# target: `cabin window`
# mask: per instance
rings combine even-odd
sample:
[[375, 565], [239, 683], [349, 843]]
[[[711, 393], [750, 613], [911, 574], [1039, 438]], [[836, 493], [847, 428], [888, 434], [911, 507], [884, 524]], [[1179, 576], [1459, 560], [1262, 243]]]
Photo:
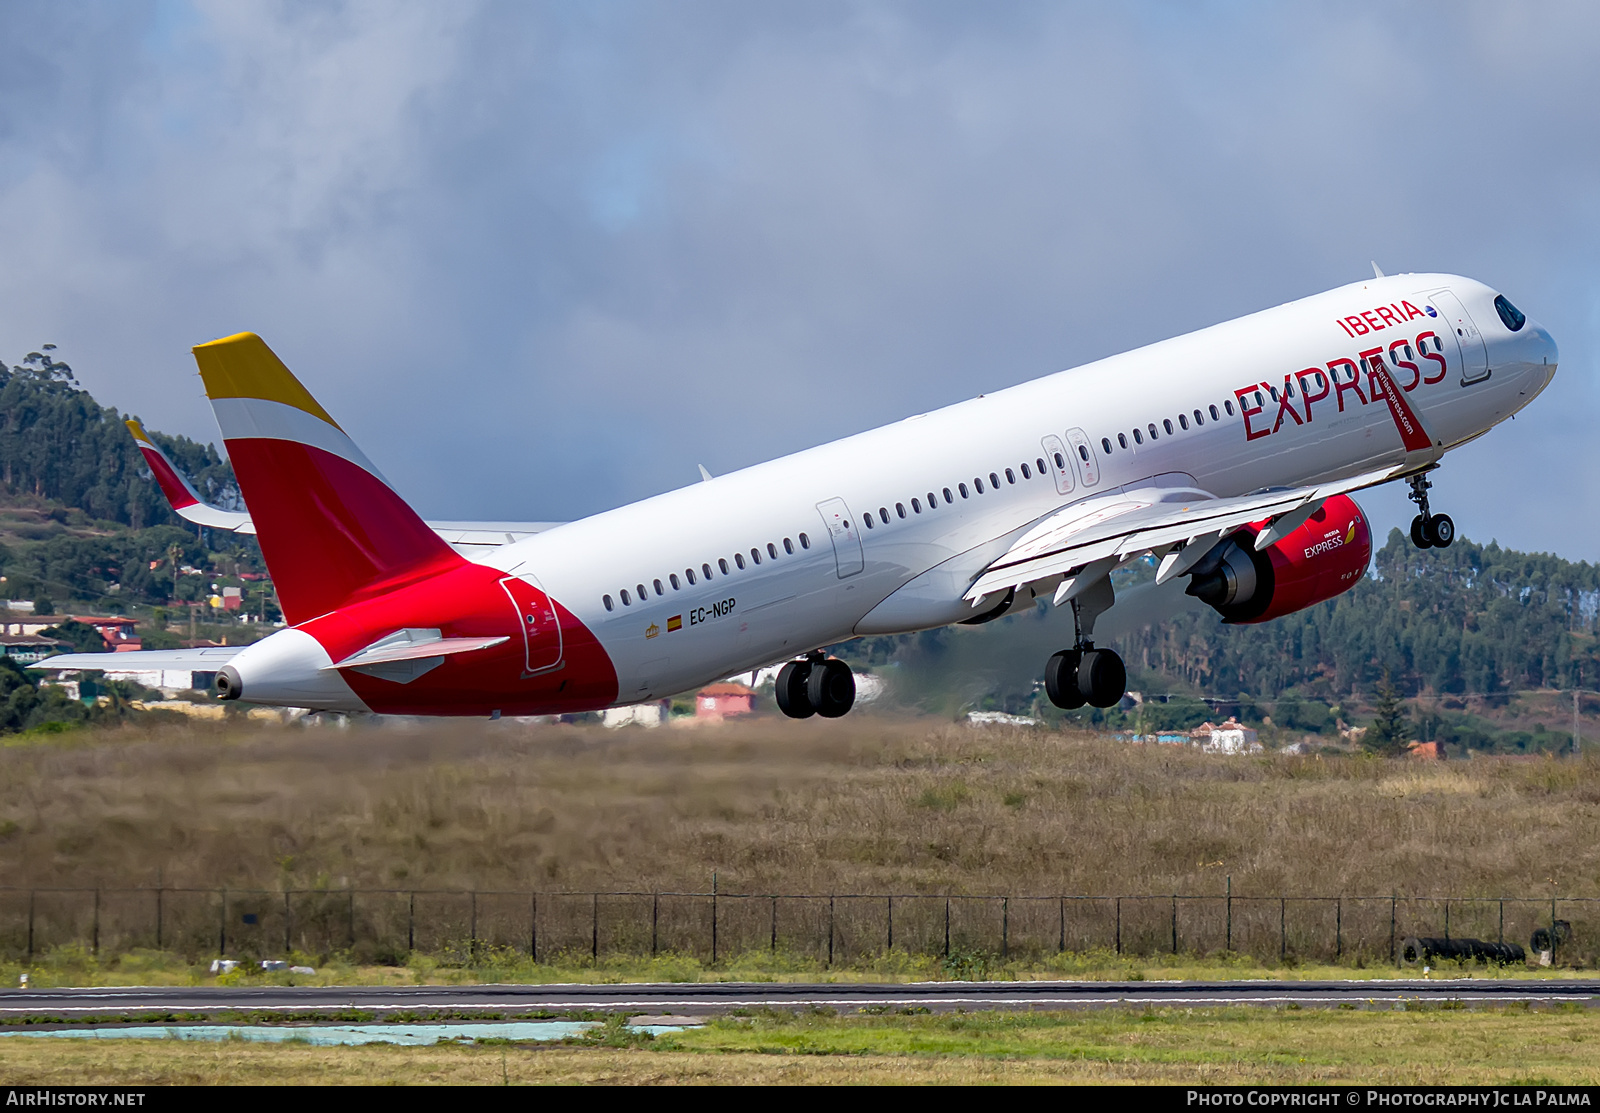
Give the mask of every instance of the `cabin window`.
[[1234, 409], [1231, 400], [1225, 400], [1224, 407], [1225, 411], [1230, 417], [1234, 416]]
[[1264, 406], [1265, 402], [1260, 391], [1254, 392], [1254, 398], [1258, 406]]
[[871, 511], [863, 512], [863, 519], [865, 524], [868, 529], [874, 528], [874, 518]]
[[1204, 417], [1200, 409], [1196, 409], [1193, 413], [1194, 415], [1196, 426], [1203, 426], [1204, 422]]
[[1126, 450], [1128, 447], [1127, 438], [1125, 434], [1119, 433], [1118, 440], [1120, 447]]
[[[991, 486], [997, 490], [1000, 482], [997, 473], [991, 472], [989, 476]], [[1057, 454], [1058, 466], [1060, 462], [1060, 453]]]
[[1037, 473], [1042, 477], [1048, 466], [1043, 458], [1039, 458], [1035, 461]]
[[769, 555], [773, 560], [777, 559], [777, 550], [775, 545], [771, 542], [767, 543], [767, 548]]
[[736, 567], [740, 570], [744, 570], [745, 564], [742, 555], [743, 554], [735, 553], [734, 560]]
[[939, 504], [934, 492], [929, 492], [927, 495], [928, 504], [930, 509], [934, 508]]
[[918, 499], [914, 497], [911, 501], [912, 508], [914, 513], [921, 514], [922, 509]]
[[1159, 432], [1154, 423], [1150, 423], [1147, 428], [1152, 441], [1158, 440]]
[[1105, 454], [1110, 455], [1112, 451], [1111, 444], [1109, 438], [1104, 438], [1103, 436], [1102, 441], [1103, 450]]
[[785, 552], [792, 555], [794, 551], [794, 547], [791, 539], [786, 537], [783, 541]]
[[942, 493], [946, 504], [953, 502], [953, 497], [950, 488], [943, 488]]
[[723, 575], [728, 575], [729, 573], [728, 561], [724, 558], [719, 558], [718, 562], [718, 566]]
[[1136, 444], [1143, 444], [1143, 439], [1141, 433], [1137, 428], [1133, 432], [1133, 437]]
[[903, 504], [897, 502], [895, 506], [897, 514], [900, 519], [905, 519], [907, 515]]
[[1014, 485], [1016, 481], [1014, 471], [1008, 467], [1005, 471], [1008, 484]]
[[681, 590], [681, 584], [678, 576], [675, 574], [669, 574], [669, 581], [673, 590]]
[[662, 583], [660, 579], [653, 580], [653, 584], [655, 591], [658, 596], [664, 595], [664, 591]]
[[967, 486], [964, 482], [957, 485], [961, 498], [965, 499], [969, 497], [969, 491]]
[[696, 576], [693, 569], [686, 569], [685, 574], [688, 583], [692, 586], [696, 584]]
[[603, 603], [605, 610], [609, 612], [614, 609], [614, 604], [611, 595], [608, 593], [603, 595]]
[[641, 603], [649, 597], [646, 587], [642, 583], [635, 586]]
[[750, 552], [753, 562], [758, 566], [761, 562], [761, 556], [759, 548], [751, 548]]
[[1080, 444], [1077, 446], [1080, 457], [1084, 462], [1088, 462], [1090, 458], [1089, 450], [1087, 444]]
[[1163, 419], [1163, 427], [1168, 435], [1172, 435], [1174, 431], [1172, 421], [1169, 419]]
[[973, 482], [976, 492], [981, 495], [985, 490], [982, 479], [980, 478], [975, 478]]
[[1028, 464], [1025, 463], [1020, 466], [1023, 478], [1026, 480], [1032, 478], [1031, 472]]
[[619, 594], [622, 602], [624, 606], [631, 606], [631, 599], [627, 589], [622, 589]]
[[711, 580], [713, 576], [713, 572], [709, 563], [703, 563], [702, 570], [704, 577], [707, 581]]
[[809, 549], [810, 546], [809, 539], [806, 533], [802, 532], [798, 536], [803, 549]]
[[1189, 426], [1186, 415], [1180, 413], [1178, 420], [1180, 428], [1184, 430], [1188, 430]]
[[1220, 416], [1216, 405], [1212, 404], [1209, 407], [1209, 411], [1213, 420], [1220, 420]]
[[[1057, 468], [1064, 470], [1065, 466], [1064, 458], [1060, 452], [1054, 452], [1053, 457]], [[991, 473], [991, 478], [994, 478]], [[995, 480], [996, 484], [999, 481]]]

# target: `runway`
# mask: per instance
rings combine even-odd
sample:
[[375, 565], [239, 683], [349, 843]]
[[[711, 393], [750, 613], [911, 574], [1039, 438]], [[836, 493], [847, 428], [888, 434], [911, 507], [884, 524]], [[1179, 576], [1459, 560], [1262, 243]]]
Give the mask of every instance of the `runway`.
[[1567, 1002], [1590, 1006], [1600, 1003], [1600, 980], [1456, 979], [1452, 980], [1128, 982], [946, 982], [897, 984], [837, 983], [665, 983], [377, 987], [371, 986], [141, 987], [0, 990], [0, 1016], [49, 1015], [68, 1020], [166, 1013], [275, 1012], [297, 1014], [359, 1010], [381, 1015], [397, 1011], [567, 1014], [591, 1011], [623, 1011], [698, 1017], [755, 1008], [793, 1009], [829, 1008], [841, 1011], [920, 1009], [943, 1011], [1079, 1009], [1101, 1007], [1218, 1007], [1222, 1006], [1391, 1007], [1409, 1002], [1459, 1002], [1465, 1005]]

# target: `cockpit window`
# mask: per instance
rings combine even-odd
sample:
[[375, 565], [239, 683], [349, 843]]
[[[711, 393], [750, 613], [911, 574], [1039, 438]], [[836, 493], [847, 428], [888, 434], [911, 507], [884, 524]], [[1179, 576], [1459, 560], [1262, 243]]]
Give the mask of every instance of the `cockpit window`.
[[1494, 306], [1500, 318], [1509, 331], [1515, 332], [1520, 330], [1524, 325], [1526, 320], [1525, 315], [1521, 312], [1502, 295], [1498, 295], [1494, 300]]

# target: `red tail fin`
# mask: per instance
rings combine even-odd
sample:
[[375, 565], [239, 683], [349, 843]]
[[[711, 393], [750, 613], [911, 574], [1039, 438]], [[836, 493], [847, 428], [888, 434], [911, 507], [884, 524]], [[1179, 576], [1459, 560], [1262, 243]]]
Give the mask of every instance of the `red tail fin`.
[[258, 335], [243, 333], [194, 347], [193, 351], [286, 618], [293, 625], [464, 562], [413, 511]]

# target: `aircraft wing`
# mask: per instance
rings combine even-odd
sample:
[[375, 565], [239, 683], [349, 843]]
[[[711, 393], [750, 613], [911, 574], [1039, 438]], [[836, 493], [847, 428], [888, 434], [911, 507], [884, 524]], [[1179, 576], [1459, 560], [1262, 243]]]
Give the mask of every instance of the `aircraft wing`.
[[[1272, 490], [1222, 499], [1196, 488], [1135, 484], [1065, 507], [1040, 521], [986, 568], [963, 596], [976, 606], [989, 595], [1056, 577], [1073, 575], [1092, 563], [1104, 566], [1095, 579], [1124, 560], [1145, 552], [1160, 552], [1191, 541], [1208, 551], [1216, 541], [1246, 524], [1273, 518], [1274, 525], [1257, 536], [1257, 548], [1264, 548], [1302, 524], [1328, 498], [1385, 482], [1406, 473], [1404, 464], [1318, 485]], [[1176, 560], [1157, 575], [1161, 583], [1182, 571]], [[1197, 551], [1184, 568], [1198, 561], [1205, 551]]]
[[101, 670], [132, 671], [166, 669], [216, 670], [242, 651], [245, 646], [222, 646], [187, 649], [65, 654], [48, 658], [27, 667], [32, 669], [56, 671], [69, 670]]
[[[248, 511], [228, 511], [204, 502], [196, 490], [165, 454], [147, 435], [137, 420], [127, 419], [126, 424], [173, 510], [184, 519], [206, 527], [253, 535], [256, 531]], [[467, 556], [515, 542], [562, 524], [555, 522], [512, 522], [428, 521], [427, 525], [457, 552]]]

